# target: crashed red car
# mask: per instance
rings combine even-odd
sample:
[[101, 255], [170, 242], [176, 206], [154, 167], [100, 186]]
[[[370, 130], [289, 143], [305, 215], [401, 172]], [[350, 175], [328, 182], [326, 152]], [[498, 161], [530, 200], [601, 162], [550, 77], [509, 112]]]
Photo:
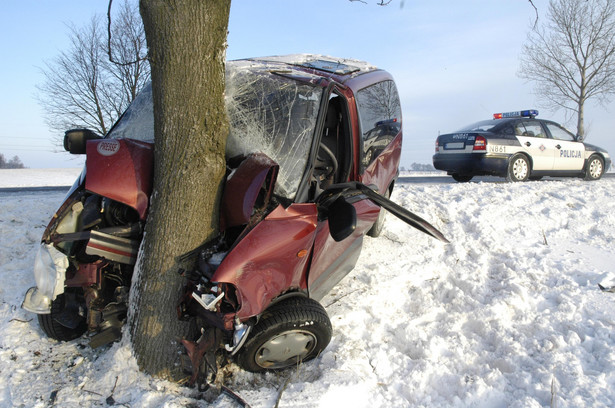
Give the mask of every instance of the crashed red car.
[[[186, 272], [186, 290], [177, 307], [180, 319], [196, 318], [201, 327], [201, 338], [184, 341], [196, 376], [204, 353], [231, 355], [240, 366], [251, 371], [285, 368], [317, 356], [329, 343], [332, 329], [326, 310], [317, 302], [355, 266], [361, 250], [364, 235], [379, 236], [385, 218], [382, 207], [417, 228], [445, 242], [445, 238], [427, 222], [388, 200], [397, 177], [402, 141], [402, 119], [398, 94], [391, 75], [364, 62], [303, 55], [242, 60], [227, 62], [226, 99], [231, 128], [227, 143], [227, 178], [220, 209], [220, 233], [218, 238], [199, 249], [198, 269]], [[37, 286], [28, 290], [22, 307], [37, 314], [44, 333], [59, 340], [71, 340], [89, 331], [93, 348], [117, 339], [126, 316], [129, 288], [147, 215], [151, 187], [154, 140], [151, 87], [147, 85], [104, 139], [85, 129], [67, 131], [64, 147], [72, 153], [86, 154], [86, 167], [45, 231], [34, 269]]]

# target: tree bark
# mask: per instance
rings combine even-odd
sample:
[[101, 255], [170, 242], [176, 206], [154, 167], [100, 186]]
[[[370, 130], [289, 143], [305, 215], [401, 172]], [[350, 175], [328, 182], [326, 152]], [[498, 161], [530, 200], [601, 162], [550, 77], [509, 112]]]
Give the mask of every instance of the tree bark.
[[140, 7], [148, 45], [152, 76], [155, 128], [154, 185], [144, 237], [132, 284], [128, 325], [134, 350], [140, 369], [149, 374], [176, 381], [182, 377], [178, 363], [181, 346], [176, 340], [188, 333], [188, 324], [178, 321], [176, 310], [182, 284], [178, 268], [192, 268], [194, 261], [181, 264], [177, 257], [190, 251], [215, 236], [218, 230], [218, 204], [225, 172], [224, 152], [228, 126], [224, 104], [224, 67], [230, 0], [140, 0]]

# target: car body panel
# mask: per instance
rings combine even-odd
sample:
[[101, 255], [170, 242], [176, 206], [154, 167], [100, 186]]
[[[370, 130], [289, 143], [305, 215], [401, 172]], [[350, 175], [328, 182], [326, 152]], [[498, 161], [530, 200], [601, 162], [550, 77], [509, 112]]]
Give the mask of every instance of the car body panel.
[[305, 273], [314, 241], [314, 235], [317, 225], [317, 210], [315, 204], [308, 203], [304, 204], [293, 204], [286, 209], [279, 206], [249, 232], [226, 256], [212, 277], [212, 281], [220, 283], [230, 283], [239, 289], [241, 307], [237, 313], [238, 318], [243, 320], [261, 313], [271, 302], [276, 297], [290, 290], [306, 290]]
[[131, 139], [104, 139], [87, 141], [87, 147], [86, 160], [87, 176], [85, 180], [85, 189], [99, 195], [125, 204], [137, 210], [141, 220], [145, 220], [147, 212], [152, 187], [153, 165], [153, 144]]
[[262, 206], [266, 206], [273, 192], [279, 166], [268, 157], [262, 153], [250, 154], [229, 176], [228, 175], [221, 204], [221, 212], [220, 229], [223, 231], [229, 228], [248, 223], [260, 194], [264, 196]]

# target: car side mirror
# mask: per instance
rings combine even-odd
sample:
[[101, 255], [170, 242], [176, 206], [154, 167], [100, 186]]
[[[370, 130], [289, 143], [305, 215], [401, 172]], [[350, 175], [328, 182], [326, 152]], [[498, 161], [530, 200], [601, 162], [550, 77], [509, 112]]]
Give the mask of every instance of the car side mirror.
[[328, 207], [328, 221], [331, 237], [337, 242], [342, 241], [350, 236], [355, 231], [357, 222], [357, 216], [355, 207], [346, 201], [343, 197], [339, 197]]
[[103, 138], [89, 129], [72, 129], [65, 132], [64, 141], [64, 149], [72, 154], [86, 154], [86, 145], [88, 140], [97, 140]]

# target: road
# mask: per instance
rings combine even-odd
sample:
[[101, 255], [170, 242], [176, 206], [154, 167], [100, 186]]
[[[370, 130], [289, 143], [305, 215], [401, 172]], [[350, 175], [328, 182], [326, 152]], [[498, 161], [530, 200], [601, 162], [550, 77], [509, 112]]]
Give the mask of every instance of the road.
[[[405, 184], [451, 184], [458, 183], [449, 176], [400, 176], [397, 181], [398, 183]], [[12, 193], [29, 192], [33, 193], [48, 192], [67, 192], [71, 186], [43, 186], [41, 187], [20, 187], [0, 188], [0, 196], [6, 193]], [[498, 183], [505, 182], [504, 178], [492, 176], [480, 176], [472, 179], [469, 183], [480, 182], [487, 182]], [[612, 173], [605, 173], [603, 177], [608, 178], [615, 178], [615, 173], [611, 172]], [[555, 178], [547, 177], [542, 180], [565, 180], [568, 178]]]

